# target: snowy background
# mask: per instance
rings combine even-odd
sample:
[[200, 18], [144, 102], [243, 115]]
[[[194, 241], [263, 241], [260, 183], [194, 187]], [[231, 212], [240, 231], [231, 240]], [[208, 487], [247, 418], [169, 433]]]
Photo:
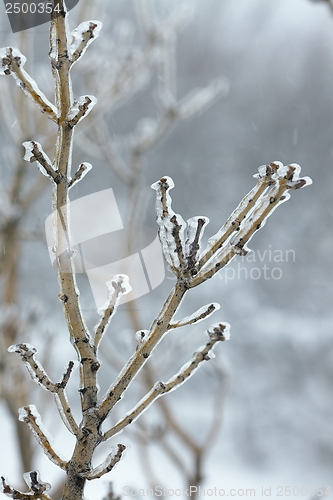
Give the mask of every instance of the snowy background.
[[[278, 486], [303, 487], [302, 494], [294, 490], [292, 497], [311, 498], [311, 488], [330, 485], [332, 498], [333, 425], [332, 364], [332, 204], [333, 109], [332, 86], [333, 15], [326, 3], [303, 0], [196, 0], [192, 20], [180, 34], [177, 53], [177, 95], [182, 98], [191, 88], [206, 85], [212, 78], [223, 76], [229, 80], [230, 92], [199, 117], [178, 125], [162, 143], [147, 155], [144, 188], [147, 198], [146, 225], [154, 227], [154, 194], [149, 186], [164, 174], [174, 178], [173, 208], [186, 219], [198, 214], [210, 217], [207, 235], [214, 234], [254, 183], [252, 176], [260, 165], [279, 160], [286, 164], [299, 162], [303, 174], [313, 178], [313, 185], [293, 194], [291, 199], [274, 213], [263, 230], [251, 241], [252, 257], [242, 260], [239, 256], [227, 270], [189, 295], [182, 306], [183, 316], [210, 302], [220, 302], [221, 308], [213, 321], [221, 319], [231, 323], [231, 340], [216, 349], [218, 356], [212, 363], [220, 363], [226, 374], [228, 388], [223, 407], [223, 425], [207, 460], [203, 488], [256, 488], [256, 498], [262, 497], [262, 488], [272, 487], [270, 498], [277, 498]], [[20, 298], [23, 308], [33, 300], [42, 318], [34, 342], [37, 346], [43, 330], [58, 334], [52, 343], [65, 358], [54, 360], [54, 372], [58, 376], [72, 353], [66, 342], [66, 332], [57, 295], [57, 282], [44, 240], [25, 243], [20, 265]], [[212, 370], [206, 366], [178, 391], [169, 396], [177, 416], [198, 439], [203, 438], [211, 416], [211, 389], [216, 390]], [[150, 85], [109, 118], [110, 135], [129, 133], [138, 118], [156, 114], [152, 94], [156, 83], [153, 79]], [[127, 207], [126, 190], [105, 165], [77, 151], [74, 162], [91, 161], [96, 169], [73, 192], [74, 199], [110, 187], [114, 188], [121, 213]], [[205, 326], [202, 322], [193, 330], [175, 332], [155, 354], [162, 359], [177, 353], [176, 361], [164, 370], [171, 376], [203, 341]], [[122, 439], [131, 445], [124, 460], [110, 476], [117, 494], [122, 494], [122, 487], [147, 488], [146, 480], [138, 463], [138, 446], [129, 434]], [[18, 483], [17, 452], [12, 425], [5, 406], [0, 405], [2, 432], [0, 471], [13, 484]], [[161, 286], [134, 304], [143, 319], [142, 329], [148, 327], [171, 286], [169, 271]], [[47, 65], [48, 35], [46, 25], [25, 32], [35, 47], [34, 75], [44, 77], [41, 67]], [[152, 449], [154, 469], [163, 487], [176, 489], [184, 487], [180, 476], [153, 445]], [[132, 1], [120, 0], [101, 6], [101, 20], [112, 29], [119, 19], [135, 19]], [[44, 193], [26, 220], [26, 229], [43, 232], [43, 224], [50, 211], [50, 187]], [[52, 402], [45, 399], [45, 425], [54, 430], [57, 446], [69, 456], [71, 441], [47, 408]], [[95, 320], [93, 299], [86, 278], [79, 276], [83, 306], [91, 325]], [[16, 45], [18, 35], [12, 35], [1, 4], [0, 46]], [[52, 482], [60, 473], [41, 455], [36, 464], [44, 481]], [[130, 353], [129, 334], [125, 327], [126, 306], [121, 306], [118, 321], [125, 331], [118, 342], [124, 353]], [[87, 498], [102, 498], [107, 478], [87, 487]], [[108, 38], [107, 28], [89, 50], [98, 50], [98, 44]], [[160, 6], [161, 16], [177, 2], [162, 2]], [[147, 418], [155, 423], [159, 413], [151, 408]], [[3, 147], [8, 141], [6, 132], [1, 131], [0, 143]], [[105, 367], [105, 382], [107, 387], [109, 372]], [[84, 92], [94, 94], [93, 86]], [[31, 139], [38, 139], [31, 129]]]

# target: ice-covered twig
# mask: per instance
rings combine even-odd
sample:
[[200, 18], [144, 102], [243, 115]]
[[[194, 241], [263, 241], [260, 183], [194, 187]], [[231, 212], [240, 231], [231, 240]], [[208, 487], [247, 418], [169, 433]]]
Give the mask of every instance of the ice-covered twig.
[[72, 128], [80, 122], [84, 117], [88, 115], [93, 108], [97, 101], [97, 99], [93, 96], [82, 96], [74, 101], [74, 102], [66, 118], [68, 122], [68, 127]]
[[68, 187], [70, 188], [72, 187], [84, 178], [87, 173], [92, 169], [92, 165], [91, 164], [87, 162], [83, 162], [79, 167], [78, 169], [71, 180], [70, 181]]
[[102, 316], [100, 322], [96, 325], [95, 330], [94, 347], [96, 352], [97, 352], [99, 345], [106, 330], [115, 312], [120, 299], [122, 295], [129, 293], [131, 290], [128, 277], [125, 275], [120, 274], [114, 276], [112, 280], [106, 283], [109, 289], [108, 300], [104, 307], [101, 308]]
[[41, 421], [41, 418], [39, 413], [34, 405], [29, 405], [19, 409], [19, 420], [27, 424], [30, 429], [34, 435], [37, 441], [49, 459], [51, 461], [63, 470], [67, 470], [67, 462], [59, 457], [52, 447], [51, 442], [52, 438], [49, 436], [47, 436], [47, 431], [45, 430]]
[[217, 342], [228, 340], [230, 336], [230, 325], [227, 323], [219, 323], [211, 326], [207, 331], [209, 338], [209, 342], [195, 353], [190, 362], [189, 362], [182, 367], [176, 375], [169, 379], [167, 383], [157, 382], [148, 394], [138, 403], [134, 409], [129, 412], [126, 416], [104, 434], [102, 438], [105, 441], [123, 430], [128, 425], [135, 421], [156, 399], [180, 386], [189, 378], [193, 375], [202, 362], [211, 359], [212, 355], [212, 351]]
[[40, 363], [34, 357], [37, 352], [37, 349], [26, 343], [20, 343], [7, 348], [9, 352], [15, 352], [19, 354], [21, 358], [25, 363], [32, 378], [38, 385], [54, 394], [55, 400], [61, 417], [68, 430], [75, 435], [79, 436], [81, 432], [73, 416], [66, 396], [65, 389], [75, 365], [74, 361], [70, 361], [61, 381], [58, 383], [53, 383], [48, 376]]
[[35, 141], [27, 141], [22, 144], [26, 151], [25, 150], [24, 160], [32, 163], [36, 161], [39, 165], [39, 169], [43, 175], [49, 178], [58, 184], [61, 180], [61, 176], [59, 172], [55, 171], [50, 160], [39, 143]]
[[[258, 230], [263, 227], [267, 219], [278, 206], [290, 198], [289, 190], [296, 190], [311, 184], [312, 180], [308, 177], [299, 178], [300, 166], [295, 164], [285, 166], [280, 162], [274, 162], [269, 165], [260, 167], [259, 173], [254, 176], [259, 179], [256, 189], [251, 191], [242, 201], [236, 211], [236, 218], [230, 217], [224, 226], [225, 232], [221, 229], [208, 243], [208, 249], [198, 264], [198, 273], [191, 282], [191, 288], [210, 278], [226, 265], [236, 254], [245, 255], [249, 252], [247, 244]], [[250, 193], [254, 194], [253, 199]]]
[[208, 84], [206, 87], [193, 90], [179, 103], [177, 113], [180, 120], [187, 120], [200, 113], [202, 113], [217, 100], [222, 97], [224, 97], [228, 94], [229, 84], [225, 78], [217, 78]]
[[186, 317], [181, 320], [176, 321], [168, 325], [168, 329], [178, 328], [196, 323], [208, 318], [216, 311], [220, 309], [220, 305], [217, 303], [212, 303], [212, 304], [204, 306], [199, 309], [191, 315]]
[[156, 218], [159, 229], [159, 236], [161, 243], [164, 256], [174, 273], [178, 276], [182, 276], [186, 269], [186, 264], [184, 252], [185, 248], [184, 234], [185, 222], [179, 214], [175, 214], [171, 207], [171, 198], [168, 191], [174, 187], [174, 183], [170, 177], [165, 176], [151, 186], [156, 192], [157, 201], [156, 202]]
[[70, 48], [70, 57], [72, 65], [80, 59], [84, 54], [90, 44], [97, 38], [102, 27], [102, 23], [98, 21], [88, 21], [80, 24], [76, 29], [71, 32], [72, 40]]
[[7, 75], [13, 74], [19, 87], [22, 89], [25, 94], [31, 98], [44, 114], [45, 113], [52, 121], [57, 122], [57, 113], [56, 108], [45, 96], [40, 90], [35, 82], [23, 68], [26, 61], [25, 56], [16, 48], [10, 47], [0, 49], [0, 57], [1, 61], [0, 74]]
[[50, 490], [51, 486], [49, 483], [45, 483], [40, 480], [38, 471], [30, 471], [23, 475], [25, 481], [29, 488], [29, 492], [23, 493], [13, 488], [7, 483], [5, 478], [1, 476], [2, 486], [2, 490], [4, 494], [11, 498], [19, 500], [53, 500], [44, 492]]
[[92, 480], [97, 479], [101, 477], [112, 470], [115, 466], [122, 458], [124, 451], [126, 450], [126, 446], [118, 443], [116, 452], [114, 451], [109, 454], [106, 459], [103, 463], [92, 470], [86, 473], [82, 474], [83, 477], [88, 480]]

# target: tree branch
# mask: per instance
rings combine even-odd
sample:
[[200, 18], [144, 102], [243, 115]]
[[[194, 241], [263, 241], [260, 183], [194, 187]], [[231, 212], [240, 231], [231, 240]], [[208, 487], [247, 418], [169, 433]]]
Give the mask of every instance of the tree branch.
[[83, 477], [88, 480], [92, 480], [97, 479], [101, 477], [112, 470], [115, 466], [121, 459], [125, 450], [126, 450], [126, 446], [121, 444], [117, 444], [117, 452], [111, 452], [103, 463], [91, 471], [87, 473], [83, 474]]
[[21, 500], [53, 500], [45, 492], [51, 488], [51, 484], [42, 482], [39, 478], [39, 471], [32, 471], [24, 474], [23, 477], [29, 488], [29, 492], [23, 493], [17, 490], [12, 488], [6, 481], [4, 477], [1, 477], [2, 483], [2, 489], [4, 494], [14, 499]]
[[41, 421], [41, 418], [35, 406], [33, 405], [29, 405], [19, 409], [19, 420], [27, 424], [30, 429], [34, 435], [37, 441], [49, 459], [51, 461], [56, 465], [62, 469], [67, 471], [67, 462], [59, 457], [52, 447], [51, 442], [50, 444], [51, 437], [46, 435], [47, 431], [45, 430]]
[[192, 360], [182, 367], [180, 371], [166, 383], [161, 382], [157, 382], [148, 394], [143, 398], [141, 400], [135, 408], [131, 411], [120, 421], [113, 427], [103, 435], [103, 441], [105, 441], [111, 437], [119, 433], [128, 425], [135, 421], [156, 399], [180, 386], [189, 378], [193, 375], [202, 362], [211, 359], [210, 354], [217, 342], [224, 341], [229, 339], [229, 333], [230, 325], [219, 323], [211, 327], [207, 331], [210, 338], [206, 345], [196, 352], [193, 357]]
[[19, 86], [27, 96], [31, 98], [44, 114], [45, 113], [52, 121], [57, 122], [57, 112], [55, 107], [45, 96], [40, 90], [35, 82], [23, 68], [26, 61], [26, 59], [17, 48], [8, 47], [0, 50], [0, 57], [2, 60], [2, 65], [0, 69], [0, 74], [8, 75], [13, 74]]

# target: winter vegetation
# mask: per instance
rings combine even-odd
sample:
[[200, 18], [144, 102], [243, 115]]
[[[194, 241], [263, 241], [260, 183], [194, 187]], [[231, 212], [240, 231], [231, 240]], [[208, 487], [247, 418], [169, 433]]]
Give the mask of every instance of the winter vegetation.
[[[24, 183], [27, 166], [12, 157], [18, 166], [7, 195], [8, 215], [2, 230], [6, 252], [2, 257], [5, 280], [5, 304], [15, 303], [18, 270], [16, 264], [23, 231], [20, 222], [23, 215], [45, 188], [47, 180], [52, 186], [52, 218], [55, 244], [53, 250], [58, 276], [59, 294], [70, 342], [75, 350], [77, 359], [69, 361], [58, 383], [48, 376], [50, 360], [45, 350], [40, 358], [34, 346], [22, 340], [22, 329], [27, 331], [36, 320], [33, 314], [20, 318], [13, 307], [4, 316], [5, 341], [2, 345], [4, 364], [11, 382], [2, 385], [2, 395], [14, 417], [19, 408], [18, 436], [28, 492], [22, 492], [11, 485], [13, 481], [2, 478], [3, 493], [12, 498], [83, 499], [86, 483], [107, 475], [123, 458], [126, 446], [120, 437], [98, 465], [92, 465], [98, 447], [123, 431], [138, 428], [138, 442], [144, 443], [150, 440], [149, 421], [145, 426], [146, 411], [153, 403], [159, 406], [166, 428], [175, 434], [180, 446], [189, 447], [194, 464], [187, 470], [175, 445], [170, 448], [162, 438], [160, 444], [169, 458], [183, 474], [185, 484], [201, 485], [204, 459], [219, 426], [224, 390], [216, 395], [215, 417], [203, 445], [189, 435], [186, 423], [177, 425], [164, 395], [178, 388], [212, 357], [216, 344], [229, 339], [229, 324], [220, 320], [206, 329], [207, 340], [193, 355], [186, 353], [188, 361], [181, 366], [175, 356], [168, 364], [173, 374], [163, 382], [157, 366], [152, 363], [156, 350], [169, 332], [207, 320], [221, 306], [213, 301], [184, 316], [177, 311], [198, 285], [202, 286], [232, 261], [249, 254], [248, 242], [263, 226], [275, 209], [290, 198], [290, 192], [312, 184], [308, 177], [300, 177], [300, 165], [274, 161], [259, 168], [254, 186], [216, 233], [205, 242], [204, 231], [209, 221], [207, 216], [192, 216], [185, 222], [181, 215], [173, 211], [170, 191], [175, 185], [167, 174], [150, 186], [156, 191], [156, 217], [159, 238], [164, 258], [173, 276], [174, 285], [152, 321], [148, 323], [131, 308], [128, 313], [134, 343], [131, 355], [126, 360], [115, 344], [111, 353], [102, 353], [101, 345], [109, 338], [107, 346], [111, 347], [116, 314], [122, 299], [131, 292], [131, 279], [123, 273], [108, 278], [105, 306], [99, 310], [98, 324], [90, 326], [91, 316], [82, 308], [75, 261], [76, 250], [71, 243], [70, 194], [78, 184], [88, 182], [95, 170], [89, 162], [80, 160], [78, 168], [73, 167], [73, 154], [108, 162], [112, 171], [128, 189], [130, 202], [128, 213], [129, 233], [136, 239], [145, 208], [143, 192], [145, 155], [168, 134], [175, 125], [201, 113], [227, 93], [228, 85], [222, 77], [178, 100], [175, 85], [175, 41], [179, 26], [187, 21], [190, 12], [183, 7], [156, 29], [152, 2], [139, 1], [138, 14], [147, 41], [142, 48], [129, 44], [98, 47], [99, 40], [86, 52], [87, 48], [98, 36], [102, 26], [98, 20], [84, 22], [70, 32], [71, 15], [67, 13], [63, 0], [55, 0], [59, 14], [53, 14], [50, 29], [50, 56], [55, 98], [54, 104], [44, 94], [25, 68], [30, 64], [19, 49], [9, 46], [1, 49], [1, 75], [14, 77], [22, 92], [34, 102], [42, 113], [32, 128], [22, 119], [20, 136], [25, 150], [24, 160], [37, 166], [42, 175], [31, 183]], [[108, 114], [128, 101], [150, 77], [154, 69], [159, 78], [156, 95], [159, 111], [156, 119], [140, 120], [133, 132], [119, 143], [119, 139], [106, 140], [100, 132], [101, 128], [107, 129]], [[29, 401], [29, 390], [22, 393], [14, 389], [27, 383], [18, 361], [22, 360], [34, 382], [53, 396], [61, 419], [75, 441], [71, 456], [65, 458], [56, 449], [36, 406]], [[32, 454], [31, 440], [26, 431], [31, 432], [50, 461], [65, 472], [66, 478], [54, 494], [29, 462]], [[76, 367], [79, 371], [80, 412], [74, 409], [67, 392]], [[91, 61], [103, 61], [112, 47], [113, 64], [106, 66], [103, 78], [95, 82]], [[106, 385], [101, 360], [104, 355], [119, 374]], [[143, 395], [132, 404], [133, 396], [128, 396], [136, 375], [141, 376]], [[119, 414], [117, 403], [128, 397], [132, 409]], [[86, 85], [97, 94], [74, 97]], [[217, 365], [212, 373], [223, 385], [223, 375]], [[45, 124], [47, 118], [57, 129], [56, 139]], [[130, 35], [125, 25], [119, 32], [120, 42]], [[99, 115], [94, 107], [101, 99], [103, 108]], [[75, 73], [81, 66], [82, 78], [75, 80]], [[74, 93], [72, 89], [71, 71], [74, 64]]]

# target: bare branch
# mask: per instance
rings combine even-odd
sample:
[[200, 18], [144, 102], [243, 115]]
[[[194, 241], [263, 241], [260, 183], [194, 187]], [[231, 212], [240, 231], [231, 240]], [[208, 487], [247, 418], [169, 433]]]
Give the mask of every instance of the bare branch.
[[227, 323], [220, 323], [212, 326], [206, 331], [210, 338], [209, 342], [195, 353], [191, 361], [184, 365], [177, 374], [165, 383], [161, 382], [157, 382], [151, 390], [138, 404], [138, 405], [113, 427], [103, 435], [103, 441], [105, 441], [111, 437], [119, 433], [128, 425], [134, 422], [156, 399], [180, 386], [189, 378], [193, 375], [202, 362], [211, 359], [211, 352], [217, 342], [228, 340], [230, 335], [229, 336], [230, 325]]
[[0, 49], [0, 53], [1, 63], [0, 74], [8, 75], [13, 74], [19, 87], [23, 90], [25, 94], [31, 98], [44, 114], [45, 113], [52, 121], [57, 122], [57, 112], [55, 107], [45, 96], [40, 90], [35, 82], [23, 68], [26, 61], [26, 59], [17, 48], [8, 47], [6, 48]]
[[121, 444], [117, 444], [117, 452], [111, 452], [103, 463], [95, 468], [91, 471], [83, 474], [84, 479], [92, 480], [97, 479], [101, 477], [112, 470], [115, 466], [121, 459], [126, 448], [127, 447]]
[[37, 441], [49, 459], [51, 461], [63, 470], [67, 470], [67, 462], [59, 457], [52, 447], [51, 442], [49, 442], [53, 439], [49, 436], [47, 436], [47, 432], [44, 428], [42, 423], [41, 418], [39, 413], [34, 405], [29, 405], [19, 409], [19, 420], [26, 423], [34, 435]]
[[4, 477], [1, 477], [2, 483], [2, 489], [4, 494], [14, 499], [21, 500], [53, 500], [44, 492], [50, 490], [51, 486], [49, 483], [45, 483], [40, 480], [38, 471], [32, 471], [24, 474], [23, 477], [29, 488], [29, 492], [23, 493], [17, 490], [12, 488], [6, 481]]

